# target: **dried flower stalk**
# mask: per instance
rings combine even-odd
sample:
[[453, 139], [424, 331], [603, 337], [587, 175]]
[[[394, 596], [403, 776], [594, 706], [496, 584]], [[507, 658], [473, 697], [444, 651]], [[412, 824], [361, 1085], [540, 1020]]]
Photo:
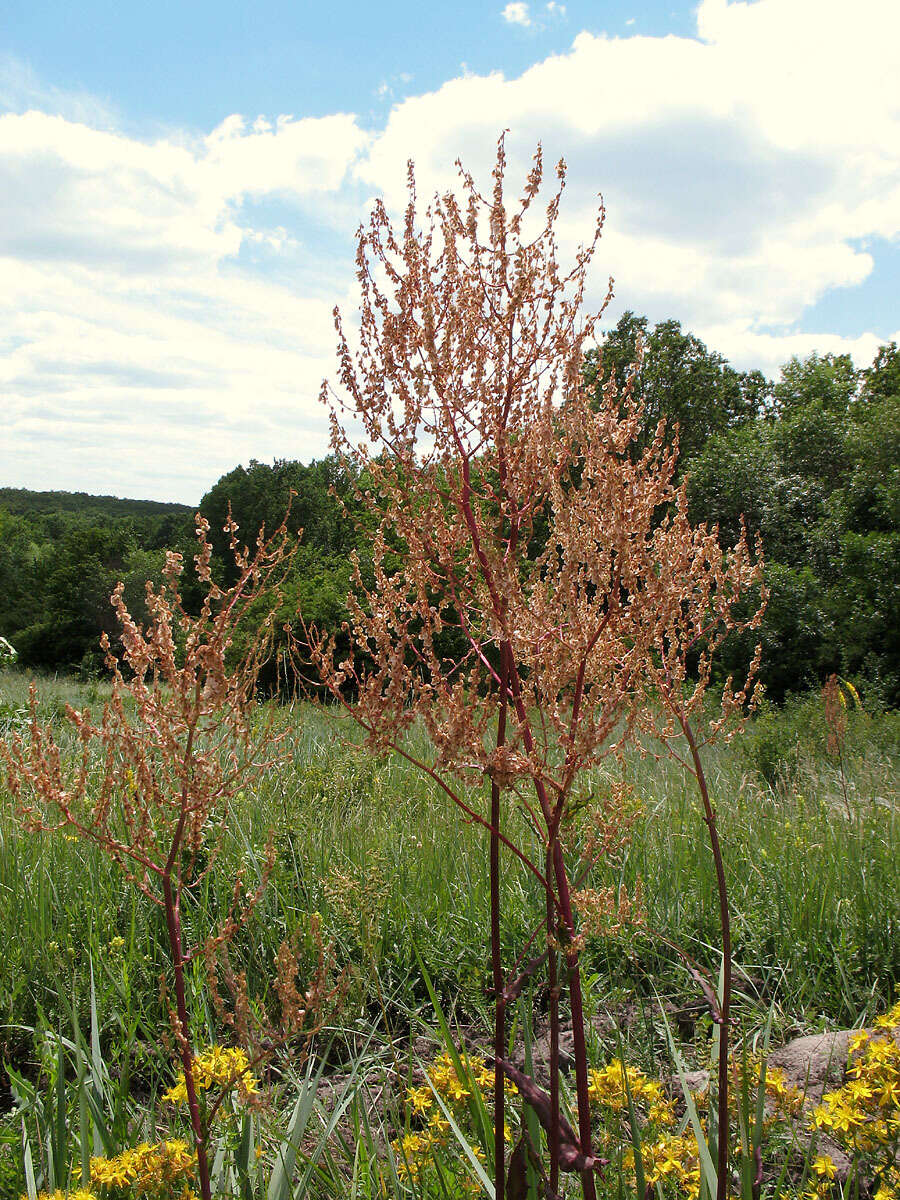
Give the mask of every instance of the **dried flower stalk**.
[[[549, 1187], [555, 1195], [560, 1169], [578, 1172], [586, 1200], [594, 1198], [597, 1160], [592, 1150], [578, 923], [562, 835], [578, 780], [641, 729], [672, 737], [701, 712], [714, 650], [734, 622], [733, 604], [760, 576], [744, 538], [725, 556], [714, 531], [688, 524], [684, 489], [673, 484], [677, 446], [666, 440], [663, 423], [641, 452], [642, 408], [630, 380], [620, 392], [610, 380], [597, 406], [582, 380], [583, 355], [601, 316], [581, 312], [589, 265], [603, 225], [602, 206], [592, 238], [566, 270], [559, 263], [555, 226], [566, 175], [563, 162], [544, 215], [534, 212], [544, 172], [539, 148], [519, 203], [509, 206], [504, 192], [505, 146], [500, 138], [491, 194], [484, 196], [460, 165], [461, 195], [436, 196], [419, 228], [413, 168], [402, 229], [395, 230], [380, 200], [357, 242], [362, 317], [355, 347], [336, 309], [341, 391], [322, 386], [331, 414], [333, 447], [347, 465], [372, 533], [374, 586], [366, 586], [358, 562], [347, 628], [354, 651], [341, 659], [331, 638], [308, 631], [313, 658], [335, 698], [358, 697], [349, 708], [375, 748], [397, 750], [424, 771], [466, 815], [489, 831], [492, 965], [495, 997], [495, 1180], [499, 1200], [506, 1192], [503, 1142], [505, 1005], [525, 979], [504, 973], [500, 950], [500, 848], [506, 848], [547, 890], [545, 926], [549, 950], [525, 969], [547, 964], [551, 1002], [551, 1095], [538, 1101], [536, 1084], [526, 1092], [545, 1114], [550, 1156]], [[579, 1125], [577, 1137], [560, 1117], [553, 1048], [559, 1044], [557, 946], [572, 1018]], [[542, 861], [533, 861], [501, 824], [501, 795], [512, 792], [545, 847]], [[426, 727], [433, 752], [427, 760], [412, 754], [404, 737], [415, 721]], [[748, 698], [729, 689], [711, 736]], [[355, 446], [343, 429], [348, 418], [362, 424], [367, 441]], [[466, 789], [481, 780], [487, 792], [484, 811]], [[607, 826], [594, 849], [608, 852], [616, 844]], [[699, 674], [689, 679], [687, 662], [699, 654]]]
[[[77, 735], [80, 750], [73, 756], [63, 753], [49, 728], [39, 724], [34, 684], [31, 691], [31, 719], [28, 733], [1, 747], [10, 787], [27, 828], [43, 833], [67, 827], [102, 849], [145, 897], [164, 912], [175, 998], [171, 1017], [175, 1050], [181, 1065], [203, 1200], [211, 1197], [207, 1148], [210, 1124], [224, 1092], [202, 1117], [194, 1079], [195, 1050], [191, 1038], [185, 980], [185, 969], [201, 955], [210, 968], [261, 899], [274, 860], [270, 843], [260, 884], [248, 892], [238, 871], [229, 908], [214, 935], [190, 944], [182, 907], [217, 863], [231, 799], [284, 757], [288, 732], [253, 712], [256, 681], [269, 652], [278, 585], [288, 569], [294, 547], [284, 525], [268, 540], [261, 532], [253, 555], [237, 541], [237, 526], [230, 518], [226, 527], [237, 568], [237, 582], [225, 591], [214, 582], [207, 522], [198, 515], [195, 569], [203, 594], [199, 613], [193, 616], [182, 601], [182, 556], [168, 553], [163, 586], [147, 585], [148, 626], [140, 629], [127, 609], [120, 583], [110, 597], [120, 626], [121, 651], [116, 654], [105, 634], [102, 643], [112, 678], [112, 693], [97, 723], [88, 711], [67, 707], [66, 716]], [[237, 663], [231, 661], [234, 631], [243, 620], [254, 620], [261, 604], [265, 611], [261, 629]], [[234, 1025], [248, 1039], [246, 983], [233, 975]], [[307, 1005], [295, 1006], [286, 985], [293, 959], [278, 963], [286, 1016], [306, 1013]], [[248, 1072], [260, 1059], [246, 1060]]]

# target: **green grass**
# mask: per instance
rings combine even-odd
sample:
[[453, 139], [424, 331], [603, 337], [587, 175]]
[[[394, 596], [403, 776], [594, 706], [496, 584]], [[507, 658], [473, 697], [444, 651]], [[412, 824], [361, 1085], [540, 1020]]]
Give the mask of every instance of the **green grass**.
[[[309, 703], [278, 713], [297, 730], [291, 761], [238, 801], [229, 817], [224, 856], [191, 920], [207, 925], [224, 909], [238, 867], [252, 880], [271, 829], [279, 855], [266, 898], [235, 949], [257, 990], [265, 987], [277, 943], [317, 911], [339, 961], [353, 968], [352, 1004], [372, 1018], [379, 1009], [376, 976], [393, 1018], [401, 1023], [427, 1001], [414, 956], [418, 950], [446, 1006], [468, 1022], [485, 1010], [487, 902], [484, 833], [462, 820], [433, 785], [398, 758], [377, 759], [359, 747], [354, 726]], [[734, 916], [736, 960], [754, 988], [799, 1022], [853, 1023], [889, 997], [900, 974], [900, 818], [896, 801], [897, 717], [854, 715], [844, 762], [852, 814], [847, 816], [837, 765], [825, 756], [816, 699], [779, 718], [793, 735], [773, 783], [757, 767], [759, 737], [771, 738], [770, 713], [740, 741], [708, 751], [707, 766], [723, 835]], [[160, 1020], [156, 981], [162, 964], [161, 923], [103, 856], [65, 833], [26, 835], [3, 792], [0, 796], [0, 938], [9, 949], [0, 987], [0, 1024], [25, 1027], [61, 1019], [59, 992], [85, 997], [92, 960], [106, 1001], [141, 1024], [149, 1041]], [[671, 763], [632, 755], [627, 768], [645, 809], [621, 863], [597, 866], [595, 882], [642, 879], [649, 925], [714, 969], [718, 936], [713, 869], [690, 781]], [[650, 990], [651, 983], [688, 997], [692, 987], [672, 950], [651, 938], [590, 944], [587, 966], [614, 990]], [[541, 907], [538, 893], [516, 863], [506, 861], [504, 942], [512, 953]], [[68, 735], [61, 714], [63, 703], [99, 699], [68, 680], [40, 681], [42, 715], [54, 719], [63, 743]], [[15, 714], [28, 698], [24, 677], [7, 671], [0, 676], [0, 711]], [[110, 950], [114, 938], [125, 938], [123, 948]]]
[[[234, 803], [225, 831], [223, 856], [187, 922], [204, 931], [225, 911], [238, 868], [254, 880], [271, 830], [279, 853], [268, 889], [252, 921], [238, 936], [232, 956], [247, 972], [251, 991], [265, 1005], [276, 949], [286, 933], [307, 929], [311, 912], [320, 914], [324, 938], [351, 980], [331, 1058], [345, 1059], [371, 1035], [383, 1070], [385, 1022], [396, 1037], [433, 1027], [435, 1014], [417, 957], [421, 958], [447, 1017], [477, 1034], [489, 1025], [485, 832], [460, 818], [436, 787], [397, 757], [376, 758], [361, 747], [354, 725], [311, 703], [275, 711], [294, 733], [291, 760]], [[775, 1041], [799, 1030], [862, 1024], [891, 999], [900, 976], [900, 830], [896, 785], [900, 718], [851, 712], [842, 770], [826, 753], [820, 701], [816, 697], [759, 717], [740, 740], [708, 750], [705, 761], [721, 826], [732, 902], [739, 1012], [749, 1029], [773, 1016]], [[23, 832], [7, 792], [0, 786], [0, 1059], [35, 1085], [35, 1097], [48, 1092], [58, 1069], [55, 1034], [90, 1029], [92, 986], [97, 1017], [96, 1038], [120, 1105], [119, 1135], [151, 1127], [155, 1098], [172, 1077], [159, 1034], [168, 1022], [158, 989], [165, 962], [162, 920], [100, 853], [61, 831], [37, 836]], [[713, 870], [694, 790], [671, 761], [631, 753], [625, 767], [644, 810], [619, 861], [597, 864], [593, 884], [642, 881], [649, 928], [664, 935], [590, 941], [584, 959], [588, 1007], [623, 1016], [626, 1055], [658, 1071], [670, 1058], [656, 993], [681, 1006], [698, 998], [673, 942], [715, 974], [719, 924]], [[530, 879], [507, 854], [503, 884], [503, 939], [510, 962], [544, 902]], [[38, 680], [40, 717], [52, 722], [62, 746], [71, 745], [64, 704], [100, 706], [107, 689], [66, 679]], [[0, 671], [0, 737], [24, 728], [29, 683], [20, 673]], [[199, 1028], [216, 1035], [198, 972], [193, 996]], [[617, 1054], [616, 1034], [593, 1033], [592, 1054], [598, 1060]], [[358, 1162], [359, 1171], [384, 1138], [375, 1134]], [[353, 1121], [386, 1120], [363, 1112], [354, 1099]], [[510, 810], [504, 820], [526, 837], [520, 816]], [[584, 783], [587, 791], [605, 786], [600, 772]], [[11, 1101], [0, 1073], [0, 1112]], [[697, 1046], [703, 1046], [706, 1017], [697, 1023]], [[475, 790], [469, 799], [482, 807], [487, 795]]]

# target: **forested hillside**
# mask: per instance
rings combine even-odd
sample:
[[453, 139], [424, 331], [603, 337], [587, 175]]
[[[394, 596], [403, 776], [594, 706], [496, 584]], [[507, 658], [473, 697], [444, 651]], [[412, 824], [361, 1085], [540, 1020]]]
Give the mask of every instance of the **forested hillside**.
[[0, 507], [13, 515], [50, 515], [71, 514], [84, 518], [89, 517], [111, 521], [132, 519], [162, 531], [191, 511], [190, 506], [168, 502], [128, 499], [111, 496], [97, 496], [82, 492], [46, 491], [39, 492], [25, 489], [0, 487]]
[[[631, 371], [639, 338], [645, 351], [634, 385], [645, 398], [645, 437], [651, 438], [661, 417], [679, 426], [680, 473], [687, 478], [692, 520], [718, 521], [725, 542], [735, 539], [742, 514], [750, 531], [762, 535], [771, 598], [761, 634], [764, 653], [762, 676], [774, 701], [817, 684], [834, 671], [854, 681], [874, 704], [900, 703], [900, 636], [897, 623], [900, 497], [900, 355], [895, 344], [882, 347], [871, 369], [857, 372], [848, 356], [823, 355], [787, 362], [774, 384], [757, 371], [739, 372], [672, 319], [650, 328], [646, 319], [627, 312], [584, 368], [589, 386], [598, 387], [613, 373], [621, 386]], [[98, 638], [115, 628], [108, 594], [121, 578], [130, 606], [141, 616], [144, 579], [159, 578], [166, 546], [192, 555], [190, 508], [180, 505], [66, 493], [0, 489], [0, 633], [16, 647], [21, 665], [48, 670], [99, 670]], [[285, 600], [285, 615], [299, 607], [308, 620], [339, 630], [349, 578], [349, 553], [357, 547], [365, 558], [366, 538], [343, 513], [337, 494], [350, 499], [349, 481], [331, 458], [309, 464], [287, 461], [236, 467], [211, 487], [199, 505], [215, 533], [221, 529], [229, 501], [246, 540], [278, 524], [293, 490], [290, 524], [305, 531]], [[733, 645], [733, 662], [746, 657], [748, 647]]]
[[124, 580], [128, 597], [139, 609], [145, 579], [159, 576], [166, 547], [183, 541], [190, 528], [191, 509], [183, 505], [92, 496], [83, 493], [43, 492], [0, 488], [0, 631], [16, 647], [21, 664], [46, 670], [79, 669], [92, 673], [103, 665], [98, 644], [101, 632], [115, 633], [116, 622], [108, 599], [117, 580]]

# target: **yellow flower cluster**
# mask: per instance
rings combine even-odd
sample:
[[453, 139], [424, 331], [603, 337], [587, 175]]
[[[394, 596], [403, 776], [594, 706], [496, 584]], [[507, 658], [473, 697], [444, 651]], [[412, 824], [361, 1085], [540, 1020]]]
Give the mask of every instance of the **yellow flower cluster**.
[[[609, 1117], [628, 1117], [628, 1091], [642, 1126], [642, 1161], [648, 1186], [659, 1186], [666, 1193], [693, 1200], [700, 1194], [701, 1170], [696, 1138], [690, 1130], [678, 1135], [669, 1131], [676, 1123], [675, 1101], [667, 1097], [662, 1082], [648, 1076], [638, 1068], [615, 1061], [602, 1068], [590, 1072], [589, 1093], [595, 1115], [599, 1116], [606, 1126], [602, 1137], [610, 1150], [616, 1145], [624, 1147], [622, 1162], [634, 1178], [634, 1153], [630, 1146], [631, 1132], [616, 1125], [610, 1128]], [[772, 1120], [796, 1113], [802, 1104], [802, 1095], [787, 1084], [784, 1072], [778, 1069], [766, 1069], [765, 1090], [774, 1112]], [[731, 1106], [736, 1108], [740, 1083], [746, 1083], [751, 1095], [755, 1095], [763, 1071], [760, 1057], [752, 1056], [737, 1064], [735, 1069], [740, 1075], [730, 1093]], [[702, 1112], [708, 1105], [708, 1091], [704, 1090], [692, 1093], [696, 1105]]]
[[[701, 1175], [698, 1149], [695, 1138], [689, 1132], [679, 1137], [668, 1131], [676, 1122], [674, 1102], [666, 1096], [662, 1082], [648, 1076], [639, 1068], [615, 1060], [599, 1070], [592, 1070], [589, 1075], [589, 1094], [594, 1110], [601, 1109], [600, 1116], [628, 1116], [628, 1092], [637, 1113], [644, 1124], [641, 1152], [647, 1186], [674, 1189], [677, 1195], [692, 1200], [699, 1196]], [[634, 1179], [635, 1160], [633, 1148], [627, 1147], [622, 1156], [623, 1165]], [[620, 1142], [624, 1135], [618, 1125], [602, 1139]]]
[[[96, 1196], [87, 1188], [82, 1187], [72, 1192], [68, 1192], [58, 1189], [52, 1192], [40, 1192], [37, 1196], [37, 1200], [97, 1200]], [[28, 1200], [27, 1192], [21, 1196], [20, 1200]]]
[[[874, 1200], [900, 1200], [900, 1025], [900, 1005], [899, 1001], [890, 1011], [877, 1018], [873, 1035], [863, 1030], [854, 1035], [849, 1045], [850, 1061], [846, 1083], [839, 1089], [826, 1093], [812, 1114], [811, 1123], [816, 1130], [825, 1130], [844, 1150], [852, 1160], [856, 1171], [862, 1171], [872, 1182]], [[833, 1165], [827, 1156], [822, 1156], [815, 1167], [817, 1178], [806, 1194], [810, 1198], [830, 1195], [830, 1180], [834, 1177]]]
[[[900, 1200], [900, 1003], [875, 1021], [875, 1032], [860, 1031], [851, 1041], [847, 1082], [838, 1090], [827, 1093], [809, 1120], [816, 1129], [827, 1131], [852, 1158], [859, 1181], [867, 1184], [872, 1200]], [[647, 1186], [674, 1200], [698, 1200], [701, 1188], [701, 1162], [696, 1139], [691, 1128], [677, 1133], [676, 1101], [668, 1096], [663, 1083], [636, 1067], [614, 1061], [589, 1073], [589, 1092], [593, 1116], [600, 1124], [599, 1141], [605, 1151], [620, 1154], [623, 1166], [635, 1180], [635, 1158], [627, 1125], [629, 1092], [640, 1123], [642, 1165]], [[425, 1085], [409, 1089], [406, 1098], [409, 1127], [405, 1135], [392, 1142], [402, 1181], [421, 1184], [423, 1171], [448, 1140], [449, 1124], [434, 1097], [436, 1092], [465, 1128], [466, 1104], [476, 1089], [489, 1107], [494, 1073], [481, 1059], [473, 1058], [461, 1078], [448, 1054], [443, 1054], [430, 1067]], [[764, 1084], [767, 1103], [767, 1125], [795, 1120], [803, 1107], [803, 1094], [788, 1083], [784, 1071], [767, 1066]], [[819, 1154], [811, 1164], [811, 1178], [798, 1200], [827, 1200], [838, 1193], [835, 1164], [827, 1154]], [[735, 1108], [746, 1089], [754, 1103], [764, 1068], [760, 1056], [752, 1055], [735, 1060], [730, 1100]], [[709, 1106], [706, 1090], [692, 1094], [701, 1113]]]
[[[465, 1100], [470, 1094], [468, 1087], [460, 1081], [450, 1055], [444, 1052], [434, 1063], [427, 1073], [435, 1091], [446, 1101], [457, 1104]], [[470, 1080], [485, 1098], [492, 1094], [494, 1083], [494, 1068], [488, 1067], [481, 1057], [471, 1057], [468, 1061]], [[511, 1081], [505, 1080], [505, 1089], [508, 1095], [517, 1094], [517, 1088]]]
[[[767, 1067], [765, 1081], [766, 1094], [773, 1104], [777, 1113], [785, 1117], [795, 1115], [803, 1108], [803, 1094], [796, 1087], [787, 1084], [784, 1071], [779, 1068]], [[750, 1065], [751, 1073], [749, 1082], [751, 1094], [758, 1084], [762, 1064], [754, 1060]]]
[[[214, 1087], [234, 1087], [244, 1100], [258, 1093], [258, 1079], [251, 1073], [249, 1058], [243, 1049], [212, 1045], [196, 1055], [193, 1064], [193, 1077], [197, 1090], [208, 1090]], [[176, 1083], [163, 1095], [162, 1100], [174, 1103], [187, 1103], [187, 1093], [184, 1073], [182, 1070]]]
[[638, 1067], [625, 1066], [617, 1060], [598, 1070], [592, 1070], [589, 1074], [589, 1094], [592, 1104], [617, 1112], [627, 1109], [629, 1090], [634, 1104], [646, 1108], [647, 1120], [662, 1125], [672, 1125], [675, 1120], [674, 1108], [671, 1101], [667, 1099], [660, 1081], [648, 1077]]
[[[700, 1194], [701, 1176], [700, 1159], [696, 1140], [689, 1132], [679, 1136], [664, 1134], [654, 1139], [649, 1138], [642, 1142], [641, 1151], [645, 1180], [648, 1187], [674, 1188], [675, 1194], [688, 1200], [697, 1200]], [[627, 1170], [634, 1173], [634, 1150], [627, 1150], [623, 1156], [623, 1164]]]
[[185, 1141], [174, 1139], [153, 1144], [143, 1143], [112, 1158], [97, 1157], [90, 1159], [91, 1182], [105, 1189], [128, 1189], [137, 1196], [161, 1199], [176, 1196], [181, 1200], [190, 1200], [194, 1195], [189, 1186], [196, 1170], [196, 1157]]
[[[465, 1124], [464, 1109], [474, 1087], [488, 1104], [493, 1091], [494, 1073], [480, 1057], [473, 1057], [468, 1060], [468, 1074], [461, 1080], [450, 1055], [444, 1051], [426, 1072], [431, 1083], [407, 1090], [406, 1102], [410, 1119], [417, 1127], [391, 1143], [401, 1180], [416, 1182], [436, 1152], [447, 1144], [450, 1126], [434, 1096], [435, 1091], [448, 1107], [452, 1108], [461, 1123]], [[506, 1094], [516, 1094], [517, 1088], [507, 1079], [505, 1086]], [[472, 1151], [479, 1159], [483, 1158], [482, 1148], [473, 1144]], [[507, 1125], [505, 1132], [507, 1140], [511, 1140], [511, 1131]]]

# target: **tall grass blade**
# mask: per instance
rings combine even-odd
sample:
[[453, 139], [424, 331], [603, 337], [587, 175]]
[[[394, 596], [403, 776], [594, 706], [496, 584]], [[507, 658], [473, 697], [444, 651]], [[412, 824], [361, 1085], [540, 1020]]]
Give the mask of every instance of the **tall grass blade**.
[[77, 1079], [79, 1122], [79, 1151], [82, 1185], [86, 1187], [90, 1183], [91, 1133], [91, 1124], [89, 1115], [85, 1074], [79, 1060], [79, 1071]]
[[[429, 975], [417, 949], [415, 953], [441, 1031], [442, 1039], [460, 1082], [467, 1083], [467, 1107], [480, 1142], [489, 1162], [493, 1163], [493, 1121], [487, 1110], [479, 1088], [475, 1084], [470, 1066], [466, 1057], [459, 1052]], [[466, 1148], [471, 1152], [467, 1141]]]
[[646, 1179], [644, 1170], [642, 1150], [642, 1140], [638, 1121], [627, 1071], [624, 1048], [618, 1026], [616, 1030], [620, 1062], [621, 1064], [629, 1114], [629, 1119], [634, 1157], [636, 1192], [639, 1197], [645, 1196], [647, 1192]]
[[311, 1155], [305, 1157], [305, 1169], [300, 1177], [294, 1194], [298, 1199], [306, 1196], [311, 1181], [330, 1139], [352, 1100], [356, 1090], [356, 1070], [354, 1069], [322, 1132], [316, 1146]]
[[66, 1092], [65, 1059], [62, 1039], [59, 1037], [57, 1052], [54, 1122], [52, 1132], [52, 1172], [56, 1187], [64, 1188], [68, 1180], [67, 1157], [67, 1128], [66, 1113], [67, 1099]]
[[702, 1177], [709, 1195], [715, 1198], [718, 1190], [718, 1177], [690, 1089], [686, 1080], [687, 1072], [681, 1055], [673, 1036], [664, 1008], [660, 1002], [660, 1008], [672, 1057], [676, 1067], [690, 1121], [697, 1143], [701, 1165]]
[[[525, 1074], [533, 1078], [533, 1039], [532, 1016], [532, 997], [530, 993], [521, 1003], [523, 1018], [522, 1022]], [[541, 1149], [541, 1127], [537, 1114], [531, 1105], [524, 1105], [524, 1121], [526, 1134], [535, 1153], [539, 1156]], [[528, 1155], [527, 1162], [528, 1197], [532, 1200], [539, 1197], [539, 1178]]]
[[34, 1172], [32, 1150], [25, 1122], [23, 1117], [22, 1126], [23, 1158], [24, 1173], [26, 1184], [26, 1192], [29, 1200], [37, 1200], [37, 1190]]
[[[433, 1095], [445, 1118], [448, 1122], [455, 1136], [460, 1147], [473, 1170], [478, 1180], [482, 1185], [487, 1196], [492, 1197], [496, 1194], [494, 1183], [489, 1177], [473, 1151], [468, 1140], [454, 1118], [453, 1113], [434, 1087], [426, 1071], [425, 1075]], [[424, 1072], [424, 1064], [420, 1064]]]
[[254, 1126], [252, 1114], [248, 1113], [243, 1117], [240, 1141], [235, 1153], [234, 1164], [240, 1189], [242, 1200], [253, 1200], [253, 1189], [250, 1176], [251, 1158], [254, 1148]]
[[318, 1084], [324, 1065], [324, 1060], [314, 1077], [307, 1076], [303, 1081], [288, 1124], [286, 1138], [280, 1145], [267, 1190], [267, 1200], [289, 1200], [291, 1193], [291, 1184], [299, 1147], [312, 1111]]

